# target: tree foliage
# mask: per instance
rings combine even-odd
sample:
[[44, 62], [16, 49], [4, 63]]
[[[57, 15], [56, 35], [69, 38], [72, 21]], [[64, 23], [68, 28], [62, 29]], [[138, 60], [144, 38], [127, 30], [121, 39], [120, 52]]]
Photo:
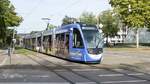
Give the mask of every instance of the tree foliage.
[[[98, 17], [99, 23], [103, 24], [102, 30], [104, 34], [104, 35], [106, 38], [111, 37], [117, 36], [117, 33], [119, 29], [118, 26], [119, 22], [119, 18], [116, 18], [118, 17], [112, 14], [114, 13], [110, 10], [105, 10], [107, 11], [103, 11]], [[108, 44], [108, 40], [107, 38], [107, 42]]]
[[88, 25], [96, 25], [97, 23], [97, 22], [96, 18], [94, 14], [90, 12], [83, 12], [80, 16], [79, 18], [72, 18], [74, 17], [65, 16], [62, 21], [62, 25], [70, 24], [76, 22], [78, 22], [79, 19], [79, 22], [84, 23]]
[[58, 27], [54, 25], [52, 25], [54, 24], [49, 24], [48, 29], [52, 29]]
[[100, 15], [99, 17], [100, 23], [104, 24], [103, 25], [103, 28], [102, 29], [106, 37], [107, 36], [112, 37], [116, 36], [119, 29], [118, 26], [119, 22], [119, 18], [118, 20], [117, 16], [113, 15], [113, 12], [110, 10], [105, 10], [107, 11], [103, 11]]
[[96, 17], [93, 13], [89, 12], [83, 12], [79, 19], [81, 23], [84, 23], [90, 25], [96, 25], [97, 23]]
[[16, 12], [15, 13], [15, 8], [11, 3], [9, 0], [0, 0], [0, 43], [6, 43], [8, 36], [12, 36], [11, 33], [7, 33], [11, 31], [7, 28], [10, 27], [18, 26], [22, 21], [23, 20], [21, 16], [18, 16]]
[[148, 0], [110, 0], [110, 3], [112, 7], [113, 7], [115, 12], [119, 15], [123, 22], [130, 27], [135, 28], [144, 28], [144, 26], [149, 27], [150, 29], [150, 1]]
[[16, 12], [15, 11], [15, 7], [11, 4], [9, 0], [1, 0], [0, 3], [0, 17], [1, 21], [5, 20], [4, 21], [4, 22], [5, 23], [1, 22], [0, 21], [1, 26], [2, 26], [6, 25], [4, 26], [9, 27], [18, 26], [22, 21], [23, 20], [22, 17], [18, 16]]
[[124, 23], [129, 27], [135, 29], [136, 31], [136, 39], [137, 49], [139, 46], [139, 28], [143, 28], [145, 27], [150, 28], [150, 1], [148, 0], [110, 0], [110, 3], [116, 13], [117, 14], [118, 14], [123, 22]]
[[63, 19], [62, 21], [62, 25], [65, 25], [70, 24], [78, 21], [76, 20], [78, 19], [71, 17], [70, 17], [66, 15]]

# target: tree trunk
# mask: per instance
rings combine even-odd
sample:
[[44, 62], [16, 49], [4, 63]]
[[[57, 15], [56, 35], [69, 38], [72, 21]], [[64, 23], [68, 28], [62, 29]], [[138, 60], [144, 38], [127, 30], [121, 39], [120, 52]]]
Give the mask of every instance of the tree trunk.
[[108, 39], [108, 35], [106, 38], [106, 46], [109, 47]]
[[139, 48], [139, 29], [137, 29], [136, 32], [136, 47]]

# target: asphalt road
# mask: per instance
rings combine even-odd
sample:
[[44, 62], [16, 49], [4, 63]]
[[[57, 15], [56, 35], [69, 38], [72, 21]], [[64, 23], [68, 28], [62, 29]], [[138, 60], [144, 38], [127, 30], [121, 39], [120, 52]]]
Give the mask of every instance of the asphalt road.
[[35, 55], [26, 56], [17, 54], [12, 56], [12, 64], [10, 65], [8, 61], [3, 65], [0, 66], [0, 84], [10, 84], [8, 83], [21, 84], [27, 83], [30, 84], [35, 84], [33, 83], [40, 84], [150, 84], [150, 74], [147, 74], [150, 72], [144, 72], [146, 73], [135, 71], [130, 69], [118, 68], [106, 68], [105, 65], [98, 64], [94, 65], [75, 63], [53, 57], [47, 56], [42, 54], [38, 54], [38, 56], [33, 56]]

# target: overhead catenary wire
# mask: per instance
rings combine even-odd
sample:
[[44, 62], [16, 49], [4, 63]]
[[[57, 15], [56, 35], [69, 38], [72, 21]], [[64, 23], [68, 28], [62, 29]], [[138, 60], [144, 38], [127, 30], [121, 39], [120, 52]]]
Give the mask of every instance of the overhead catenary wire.
[[[31, 15], [36, 11], [41, 3], [42, 0], [40, 0], [37, 2], [36, 3], [31, 9], [28, 13], [25, 13], [23, 19], [24, 17], [24, 22], [26, 22]], [[26, 24], [26, 29], [31, 27], [28, 26], [28, 28]], [[23, 29], [24, 34], [25, 33], [25, 29]]]
[[33, 14], [33, 11], [34, 13], [36, 9], [37, 10], [42, 1], [43, 0], [39, 0], [39, 2], [35, 5], [34, 6], [25, 16], [25, 18], [29, 18], [29, 16]]
[[76, 0], [76, 1], [67, 6], [62, 10], [59, 12], [58, 13], [58, 14], [62, 12], [63, 11], [67, 11], [65, 10], [69, 9], [74, 6], [80, 2], [80, 0]]
[[[34, 7], [32, 7], [32, 9], [29, 12], [24, 15], [24, 22], [27, 22], [28, 19], [38, 9], [40, 4], [42, 4], [42, 0], [39, 0], [36, 5], [34, 5]], [[67, 5], [66, 7], [62, 8], [61, 10], [54, 12], [54, 14], [58, 15], [57, 14], [60, 14], [61, 12], [67, 11], [69, 9], [77, 4], [80, 2], [80, 0], [77, 0], [72, 2], [72, 0], [70, 0], [70, 2], [71, 4]], [[52, 15], [52, 14], [48, 14], [48, 15]], [[27, 28], [30, 28], [30, 27], [27, 27]], [[54, 20], [52, 19], [52, 20]], [[72, 2], [72, 3], [71, 2]], [[48, 12], [48, 11], [47, 11]]]

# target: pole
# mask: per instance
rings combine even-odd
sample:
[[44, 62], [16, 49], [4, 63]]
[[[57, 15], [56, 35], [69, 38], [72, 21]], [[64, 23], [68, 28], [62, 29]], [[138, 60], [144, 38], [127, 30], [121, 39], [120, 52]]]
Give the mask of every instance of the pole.
[[9, 51], [10, 65], [11, 63], [11, 59], [12, 61], [11, 57], [15, 50], [15, 46], [16, 40], [14, 39], [15, 37], [15, 27], [13, 30], [13, 34], [12, 45], [12, 49], [10, 46]]
[[10, 66], [11, 64], [11, 56], [12, 52], [10, 47], [10, 57], [9, 55], [10, 59]]
[[48, 21], [46, 31], [47, 29], [48, 31], [49, 23]]
[[136, 47], [139, 48], [139, 29], [137, 29], [136, 32], [136, 39], [137, 43], [136, 41]]
[[47, 20], [47, 22], [48, 20], [46, 29], [47, 31], [50, 23], [48, 22], [52, 19], [48, 18], [42, 18], [42, 20]]
[[9, 46], [8, 51], [9, 61], [11, 65], [11, 48]]
[[14, 43], [15, 33], [15, 29], [13, 29], [13, 35], [12, 46], [12, 54], [14, 51]]

